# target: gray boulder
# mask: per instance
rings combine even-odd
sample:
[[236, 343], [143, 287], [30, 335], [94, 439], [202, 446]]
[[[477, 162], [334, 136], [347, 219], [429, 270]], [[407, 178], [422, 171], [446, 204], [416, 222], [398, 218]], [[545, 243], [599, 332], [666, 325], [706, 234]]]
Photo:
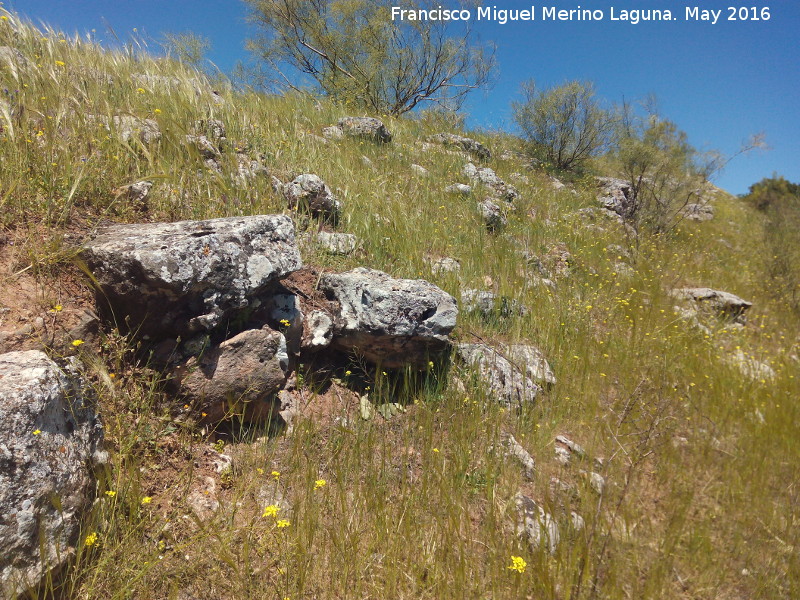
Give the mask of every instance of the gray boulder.
[[714, 217], [714, 207], [707, 203], [690, 203], [685, 206], [682, 212], [686, 220], [698, 222], [702, 222], [712, 220]]
[[158, 123], [152, 119], [144, 119], [129, 115], [113, 116], [111, 120], [104, 116], [99, 117], [99, 121], [108, 130], [114, 132], [124, 141], [129, 141], [136, 139], [147, 145], [154, 143], [160, 140], [162, 136]]
[[347, 255], [351, 254], [357, 250], [359, 243], [358, 239], [354, 234], [340, 233], [334, 233], [321, 231], [316, 234], [316, 242], [325, 252], [335, 255]]
[[440, 133], [427, 137], [428, 142], [441, 144], [447, 146], [453, 146], [465, 151], [481, 160], [487, 160], [491, 158], [491, 151], [479, 142], [473, 139], [450, 133]]
[[272, 415], [275, 404], [275, 396], [286, 381], [290, 369], [285, 337], [280, 333], [265, 327], [261, 329], [247, 330], [206, 351], [199, 357], [194, 357], [174, 370], [172, 384], [202, 422], [216, 422], [239, 415], [249, 422], [267, 422]]
[[460, 343], [456, 345], [456, 353], [458, 358], [468, 367], [474, 370], [482, 384], [486, 386], [487, 392], [503, 405], [518, 406], [534, 401], [542, 390], [528, 375], [524, 368], [513, 363], [503, 356], [502, 352], [485, 344]]
[[378, 363], [387, 368], [398, 368], [408, 365], [424, 367], [432, 357], [445, 351], [449, 346], [448, 336], [455, 326], [458, 311], [455, 299], [434, 285], [424, 280], [395, 279], [382, 272], [364, 268], [358, 268], [348, 272], [322, 276], [320, 288], [328, 298], [339, 303], [339, 311], [334, 320], [333, 345], [343, 351], [358, 353], [373, 363]]
[[555, 552], [560, 541], [559, 527], [555, 519], [531, 498], [519, 492], [514, 499], [517, 511], [517, 534], [527, 540], [534, 551], [544, 546], [551, 554]]
[[500, 206], [489, 198], [486, 198], [482, 201], [477, 203], [477, 207], [478, 211], [481, 216], [488, 231], [493, 232], [497, 232], [506, 227], [508, 223], [508, 220]]
[[472, 193], [472, 187], [466, 184], [456, 183], [445, 187], [444, 192], [451, 194], [457, 194], [467, 196]]
[[519, 193], [515, 187], [507, 183], [495, 174], [493, 170], [487, 167], [477, 167], [472, 163], [467, 163], [462, 172], [471, 179], [488, 187], [502, 199], [511, 202], [519, 198]]
[[745, 322], [746, 318], [745, 313], [752, 307], [751, 303], [731, 293], [707, 288], [680, 288], [671, 291], [671, 295], [678, 299], [692, 301], [699, 307], [708, 309], [718, 316], [741, 323]]
[[610, 177], [596, 177], [596, 179], [600, 192], [597, 198], [602, 207], [617, 214], [622, 217], [626, 217], [630, 212], [632, 208], [632, 194], [630, 183], [621, 179]]
[[188, 147], [195, 151], [205, 160], [216, 159], [220, 156], [220, 152], [216, 146], [204, 135], [195, 135], [187, 134], [184, 139], [187, 147]]
[[109, 226], [103, 229], [83, 248], [82, 255], [99, 285], [98, 304], [105, 317], [142, 335], [163, 338], [212, 330], [236, 311], [258, 303], [258, 298], [279, 279], [297, 270], [302, 266], [291, 218], [283, 215], [262, 215], [247, 217], [233, 217], [200, 221]]
[[283, 193], [289, 204], [289, 208], [308, 211], [313, 215], [333, 220], [337, 219], [341, 208], [341, 204], [321, 178], [313, 174], [303, 174], [283, 186]]
[[535, 346], [524, 344], [515, 344], [507, 345], [503, 344], [501, 347], [507, 359], [526, 374], [530, 379], [540, 384], [548, 386], [552, 386], [556, 384], [556, 378], [550, 366], [543, 353]]
[[501, 296], [491, 291], [468, 288], [464, 288], [461, 292], [460, 297], [460, 304], [463, 311], [468, 313], [477, 312], [487, 318], [498, 316], [506, 318], [514, 315], [525, 316], [528, 312], [528, 308], [515, 300], [505, 296]]
[[344, 132], [340, 127], [336, 126], [330, 126], [322, 129], [322, 135], [323, 139], [329, 140], [333, 140], [340, 139], [344, 137]]
[[302, 342], [302, 350], [314, 351], [326, 348], [331, 344], [333, 336], [333, 320], [326, 312], [319, 310], [310, 311], [309, 317], [305, 320]]
[[24, 594], [27, 588], [37, 586], [50, 570], [57, 570], [73, 556], [80, 532], [82, 515], [90, 508], [95, 487], [93, 468], [108, 459], [102, 449], [103, 431], [97, 415], [94, 399], [78, 375], [63, 370], [39, 350], [0, 354], [0, 494], [0, 597], [9, 598]]
[[382, 121], [378, 119], [370, 117], [345, 117], [338, 120], [337, 126], [346, 136], [362, 138], [381, 143], [389, 143], [392, 139], [392, 135], [387, 129]]

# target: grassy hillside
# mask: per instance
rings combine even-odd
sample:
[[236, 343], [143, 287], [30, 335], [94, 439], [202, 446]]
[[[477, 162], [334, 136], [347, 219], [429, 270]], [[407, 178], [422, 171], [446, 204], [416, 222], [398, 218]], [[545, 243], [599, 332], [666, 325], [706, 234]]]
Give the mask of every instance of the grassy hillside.
[[[489, 234], [475, 209], [475, 201], [443, 192], [448, 184], [463, 182], [464, 155], [422, 143], [429, 134], [451, 130], [434, 120], [382, 118], [395, 137], [390, 144], [320, 139], [321, 129], [355, 110], [304, 97], [275, 97], [234, 91], [168, 60], [152, 58], [138, 48], [108, 52], [87, 40], [33, 27], [3, 12], [0, 45], [19, 52], [28, 66], [0, 54], [0, 304], [0, 331], [12, 332], [39, 319], [53, 331], [77, 308], [91, 304], [91, 282], [74, 259], [80, 244], [99, 223], [190, 219], [289, 212], [268, 175], [237, 182], [237, 147], [284, 182], [305, 171], [320, 175], [343, 201], [343, 217], [335, 229], [359, 236], [363, 248], [345, 258], [309, 248], [303, 259], [319, 269], [342, 270], [365, 265], [400, 277], [428, 279], [458, 298], [463, 288], [489, 289], [530, 308], [524, 316], [459, 315], [456, 338], [533, 343], [544, 350], [559, 382], [526, 410], [504, 409], [475, 385], [457, 386], [443, 374], [412, 394], [358, 360], [327, 378], [306, 369], [296, 375], [305, 410], [289, 430], [214, 432], [176, 421], [163, 409], [160, 374], [133, 360], [128, 340], [112, 331], [87, 344], [51, 343], [51, 353], [80, 355], [98, 392], [112, 460], [71, 569], [35, 593], [40, 598], [709, 598], [791, 598], [800, 596], [800, 490], [799, 323], [786, 302], [767, 293], [763, 215], [725, 192], [716, 195], [712, 222], [685, 222], [667, 237], [645, 238], [633, 249], [621, 225], [601, 217], [591, 223], [578, 210], [596, 205], [596, 184], [587, 176], [556, 192], [547, 172], [527, 168], [517, 139], [485, 133], [469, 133], [493, 150], [489, 166], [521, 192], [501, 233]], [[745, 327], [709, 319], [706, 333], [679, 317], [668, 290], [686, 285], [728, 290], [754, 303]], [[515, 535], [513, 496], [522, 489], [558, 520], [563, 537], [555, 553], [532, 549]], [[221, 119], [229, 140], [216, 173], [184, 139], [198, 120]], [[158, 142], [123, 141], [118, 130], [101, 124], [122, 114], [156, 121], [163, 137]], [[502, 433], [511, 433], [536, 458], [536, 477], [528, 482], [519, 466], [497, 452]], [[565, 467], [554, 461], [554, 437], [563, 434], [586, 448], [587, 456]], [[389, 399], [405, 404], [405, 413], [361, 419], [360, 396], [366, 391], [375, 405]], [[774, 379], [749, 378], [731, 359], [739, 350], [771, 365]], [[123, 187], [145, 178], [154, 184], [146, 204], [129, 202]], [[430, 259], [459, 259], [461, 274], [431, 272]], [[588, 482], [593, 470], [606, 479], [602, 496]], [[18, 348], [39, 344], [36, 325], [31, 336], [14, 342]], [[537, 257], [555, 286], [540, 284]], [[582, 531], [570, 527], [572, 510], [586, 521]], [[509, 568], [514, 555], [528, 563], [523, 573]], [[232, 466], [215, 467], [220, 452], [233, 458]], [[300, 231], [320, 226], [298, 215]], [[199, 499], [210, 507], [206, 515], [190, 507]], [[412, 163], [429, 170], [426, 177], [411, 169]]]

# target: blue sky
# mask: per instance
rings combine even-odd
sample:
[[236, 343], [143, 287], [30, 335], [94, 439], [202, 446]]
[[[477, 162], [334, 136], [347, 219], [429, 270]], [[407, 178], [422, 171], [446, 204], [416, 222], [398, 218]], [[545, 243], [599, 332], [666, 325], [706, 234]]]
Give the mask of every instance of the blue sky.
[[[552, 2], [534, 3], [538, 15], [543, 7], [604, 9], [606, 21], [594, 22], [473, 23], [483, 40], [497, 43], [500, 72], [496, 85], [488, 94], [476, 93], [467, 106], [470, 125], [512, 130], [509, 103], [518, 96], [520, 82], [533, 77], [539, 85], [548, 86], [572, 79], [593, 79], [600, 94], [611, 101], [635, 100], [653, 92], [658, 97], [660, 111], [686, 131], [695, 147], [735, 153], [744, 138], [763, 131], [772, 150], [734, 159], [716, 182], [733, 193], [745, 193], [748, 185], [775, 172], [800, 183], [800, 42], [800, 3], [795, 0], [746, 0], [742, 6], [770, 6], [770, 21], [728, 22], [725, 7], [736, 2], [663, 0]], [[158, 39], [161, 32], [195, 31], [211, 39], [213, 47], [208, 57], [225, 72], [239, 60], [248, 59], [243, 43], [250, 33], [245, 20], [246, 8], [240, 0], [115, 0], [6, 0], [5, 7], [70, 33], [96, 29], [99, 38], [107, 37], [106, 22], [123, 38], [137, 28], [139, 33]], [[632, 24], [607, 20], [612, 5], [617, 9], [669, 9], [680, 18], [675, 21]], [[683, 20], [685, 6], [724, 10], [717, 25]], [[496, 1], [498, 8], [530, 8], [532, 2]]]

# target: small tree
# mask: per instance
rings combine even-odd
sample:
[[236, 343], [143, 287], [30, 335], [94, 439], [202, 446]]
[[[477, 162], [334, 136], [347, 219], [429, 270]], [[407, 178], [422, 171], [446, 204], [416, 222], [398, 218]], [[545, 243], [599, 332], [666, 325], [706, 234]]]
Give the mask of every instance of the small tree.
[[800, 315], [800, 186], [774, 174], [772, 178], [765, 179], [751, 186], [744, 200], [750, 202], [766, 215], [764, 230], [765, 243], [770, 252], [764, 254], [767, 278], [767, 288], [775, 295], [784, 299], [796, 313]]
[[181, 33], [165, 33], [162, 45], [169, 55], [175, 56], [180, 61], [198, 70], [203, 70], [203, 61], [207, 52], [211, 47], [211, 42], [207, 37], [191, 32], [185, 32]]
[[623, 105], [615, 121], [617, 128], [613, 157], [617, 163], [617, 167], [629, 187], [623, 218], [638, 232], [644, 227], [657, 232], [663, 232], [676, 226], [683, 219], [687, 205], [703, 201], [711, 178], [719, 173], [736, 156], [765, 146], [762, 136], [755, 135], [733, 155], [727, 157], [716, 151], [700, 152], [689, 144], [687, 135], [672, 122], [659, 116], [655, 108], [655, 100], [651, 98], [646, 104], [645, 115], [635, 114], [628, 105]]
[[589, 158], [607, 149], [613, 124], [609, 112], [601, 107], [595, 96], [594, 85], [590, 82], [573, 81], [545, 90], [538, 90], [532, 80], [523, 84], [524, 101], [512, 103], [513, 115], [525, 138], [532, 146], [533, 151], [546, 159], [559, 169], [573, 169]]
[[[250, 7], [250, 18], [259, 30], [259, 35], [248, 43], [250, 50], [278, 75], [283, 85], [297, 90], [301, 85], [293, 75], [298, 73], [310, 77], [322, 92], [338, 101], [353, 102], [372, 112], [399, 115], [414, 109], [420, 103], [436, 103], [455, 110], [459, 108], [470, 91], [488, 85], [494, 69], [494, 51], [477, 43], [468, 27], [458, 37], [447, 34], [453, 31], [443, 20], [392, 21], [391, 10], [392, 2], [383, 0], [244, 0]], [[437, 7], [424, 1], [404, 4], [404, 8]]]

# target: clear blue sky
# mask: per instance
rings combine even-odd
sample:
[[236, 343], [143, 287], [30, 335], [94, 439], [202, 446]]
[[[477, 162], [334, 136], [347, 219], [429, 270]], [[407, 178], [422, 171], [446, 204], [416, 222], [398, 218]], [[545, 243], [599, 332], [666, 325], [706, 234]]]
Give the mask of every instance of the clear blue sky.
[[[717, 25], [684, 21], [684, 7], [696, 5], [703, 9], [722, 9], [736, 2], [659, 0], [566, 2], [554, 0], [535, 4], [538, 18], [543, 5], [572, 8], [604, 9], [607, 19], [601, 22], [544, 22], [505, 24], [473, 23], [483, 39], [497, 43], [500, 75], [496, 85], [486, 96], [478, 92], [467, 106], [472, 126], [511, 129], [509, 102], [517, 96], [520, 82], [532, 77], [544, 87], [571, 79], [592, 79], [603, 96], [614, 101], [638, 99], [652, 92], [658, 96], [660, 110], [689, 134], [691, 143], [702, 149], [716, 148], [731, 155], [748, 135], [763, 131], [772, 150], [734, 160], [716, 182], [733, 193], [745, 193], [748, 185], [775, 172], [800, 183], [800, 3], [796, 0], [746, 0], [743, 6], [771, 7], [771, 20], [762, 22], [728, 22], [726, 10]], [[249, 33], [244, 4], [238, 0], [70, 0], [6, 0], [6, 7], [70, 33], [95, 29], [102, 40], [108, 22], [122, 39], [135, 28], [157, 40], [162, 32], [194, 31], [211, 39], [213, 47], [208, 57], [225, 72], [247, 56], [242, 44]], [[632, 24], [608, 21], [609, 8], [672, 9], [678, 21]], [[496, 0], [498, 8], [530, 8], [531, 2]]]

